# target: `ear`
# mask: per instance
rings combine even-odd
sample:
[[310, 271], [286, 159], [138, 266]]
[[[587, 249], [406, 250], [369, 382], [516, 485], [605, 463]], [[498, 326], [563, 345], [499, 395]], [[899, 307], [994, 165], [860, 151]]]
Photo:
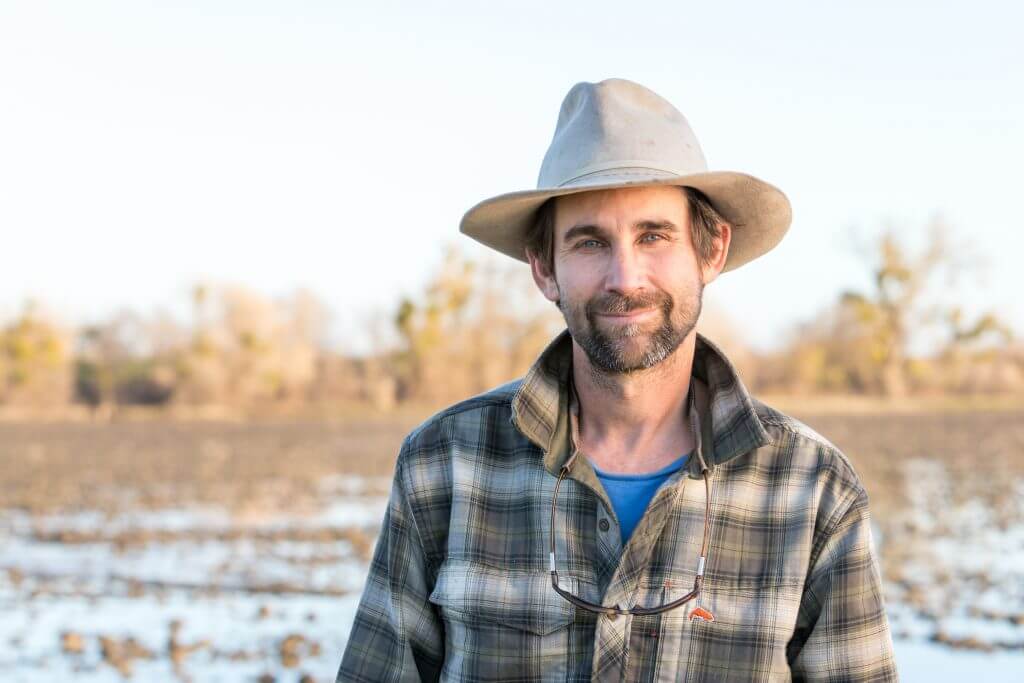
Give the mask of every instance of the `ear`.
[[702, 266], [702, 271], [703, 281], [705, 285], [715, 280], [721, 272], [725, 265], [728, 257], [729, 249], [731, 242], [731, 226], [725, 222], [718, 225], [719, 233], [719, 237], [715, 239], [715, 252], [710, 262]]
[[541, 260], [538, 256], [527, 250], [526, 254], [530, 265], [532, 277], [538, 288], [547, 299], [552, 302], [557, 303], [560, 297], [557, 284], [553, 273], [549, 271], [548, 265]]

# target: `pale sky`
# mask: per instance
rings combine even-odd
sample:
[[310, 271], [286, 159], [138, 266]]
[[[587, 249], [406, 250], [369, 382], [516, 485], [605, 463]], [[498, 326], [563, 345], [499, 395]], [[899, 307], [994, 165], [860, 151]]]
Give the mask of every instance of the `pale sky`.
[[688, 118], [713, 169], [748, 172], [782, 188], [794, 206], [793, 227], [778, 249], [709, 286], [707, 303], [736, 321], [754, 346], [771, 347], [792, 325], [866, 280], [850, 250], [849, 229], [872, 235], [888, 220], [919, 239], [930, 216], [942, 214], [991, 267], [985, 282], [966, 282], [951, 295], [974, 311], [996, 308], [1023, 334], [1024, 230], [1017, 204], [1024, 152], [1024, 18], [1017, 2], [867, 2], [571, 2], [139, 2], [0, 0], [0, 321], [15, 314], [29, 295], [38, 298], [72, 324], [103, 318], [123, 306], [151, 314], [158, 306], [185, 315], [190, 285], [201, 280], [241, 283], [274, 297], [307, 286], [335, 312], [334, 337], [358, 348], [372, 312], [392, 310], [399, 296], [419, 291], [448, 243], [462, 244], [473, 258], [487, 253], [456, 231], [464, 210], [492, 194], [532, 188], [564, 94], [574, 83], [620, 76], [640, 82], [672, 101]]

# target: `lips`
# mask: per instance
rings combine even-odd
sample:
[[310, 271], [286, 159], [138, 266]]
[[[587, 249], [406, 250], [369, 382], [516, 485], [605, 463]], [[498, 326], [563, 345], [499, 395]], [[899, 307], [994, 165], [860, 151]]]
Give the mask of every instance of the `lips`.
[[618, 318], [628, 318], [641, 317], [648, 314], [656, 312], [656, 309], [641, 309], [626, 312], [604, 313], [600, 312], [596, 314], [603, 317]]

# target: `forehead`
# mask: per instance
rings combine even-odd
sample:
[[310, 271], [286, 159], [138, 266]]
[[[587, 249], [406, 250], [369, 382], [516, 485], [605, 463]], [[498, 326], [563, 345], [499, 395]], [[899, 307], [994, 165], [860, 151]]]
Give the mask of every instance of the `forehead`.
[[685, 225], [688, 217], [688, 202], [682, 187], [661, 185], [655, 186], [588, 191], [558, 197], [555, 202], [555, 226], [557, 232], [563, 232], [581, 221], [610, 229], [629, 226], [638, 221], [649, 220], [667, 220]]

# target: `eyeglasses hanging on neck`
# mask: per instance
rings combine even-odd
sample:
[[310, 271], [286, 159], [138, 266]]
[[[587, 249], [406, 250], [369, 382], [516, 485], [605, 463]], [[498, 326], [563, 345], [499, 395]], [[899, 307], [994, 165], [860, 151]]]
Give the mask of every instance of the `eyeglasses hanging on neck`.
[[[594, 613], [608, 615], [650, 615], [659, 614], [679, 607], [696, 599], [702, 590], [709, 538], [711, 490], [707, 467], [700, 453], [701, 448], [697, 423], [697, 412], [694, 408], [693, 383], [691, 380], [688, 398], [688, 416], [694, 436], [705, 486], [705, 510], [703, 538], [692, 590], [682, 597], [655, 607], [635, 607], [624, 609], [617, 606], [606, 606], [590, 602], [559, 587], [555, 549], [555, 513], [558, 493], [563, 479], [569, 472], [573, 463], [579, 452], [576, 446], [579, 441], [577, 427], [571, 415], [572, 429], [573, 453], [561, 468], [553, 491], [550, 515], [550, 537], [549, 568], [553, 589], [567, 601], [580, 608]], [[698, 607], [690, 615], [690, 619], [699, 618], [711, 621], [715, 618], [705, 609]], [[569, 389], [572, 394], [570, 404], [576, 400], [573, 380], [569, 379]]]

